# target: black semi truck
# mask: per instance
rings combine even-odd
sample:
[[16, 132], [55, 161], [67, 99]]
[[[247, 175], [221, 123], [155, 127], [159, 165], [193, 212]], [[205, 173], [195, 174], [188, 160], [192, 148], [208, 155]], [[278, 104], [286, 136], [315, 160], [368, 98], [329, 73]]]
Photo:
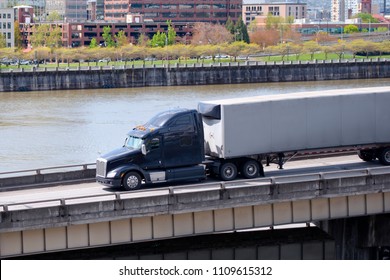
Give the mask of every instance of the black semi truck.
[[378, 159], [383, 165], [390, 165], [390, 87], [376, 87], [345, 90], [338, 90], [262, 96], [203, 102], [198, 103], [198, 110], [184, 109], [169, 110], [158, 114], [144, 125], [136, 127], [129, 132], [123, 146], [98, 158], [96, 164], [96, 180], [105, 185], [115, 187], [123, 187], [127, 190], [137, 189], [146, 184], [187, 180], [202, 180], [211, 174], [225, 181], [233, 180], [238, 176], [249, 179], [264, 176], [263, 163], [277, 163], [281, 169], [286, 159], [300, 154], [313, 153], [327, 153], [356, 150], [361, 159], [368, 161]]

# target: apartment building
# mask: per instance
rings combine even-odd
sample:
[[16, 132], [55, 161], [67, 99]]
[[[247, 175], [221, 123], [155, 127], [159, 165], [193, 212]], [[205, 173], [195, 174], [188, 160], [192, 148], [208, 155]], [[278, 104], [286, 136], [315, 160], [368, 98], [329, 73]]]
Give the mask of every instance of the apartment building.
[[302, 2], [298, 0], [294, 1], [265, 1], [257, 0], [259, 1], [250, 1], [244, 2], [242, 12], [242, 16], [244, 23], [248, 24], [257, 18], [262, 18], [266, 17], [270, 14], [277, 16], [284, 17], [282, 18], [292, 17], [295, 19], [305, 19], [307, 15], [307, 4]]
[[110, 21], [114, 20], [117, 21], [125, 21], [126, 17], [126, 16], [129, 12], [129, 7], [131, 6], [132, 0], [104, 0], [104, 19]]
[[0, 9], [0, 34], [1, 32], [6, 41], [6, 46], [11, 48], [15, 46], [14, 27], [15, 17], [15, 13], [13, 8], [4, 8]]
[[63, 19], [67, 21], [87, 21], [87, 4], [88, 0], [51, 0], [46, 2], [45, 10], [47, 14], [54, 12], [58, 12]]

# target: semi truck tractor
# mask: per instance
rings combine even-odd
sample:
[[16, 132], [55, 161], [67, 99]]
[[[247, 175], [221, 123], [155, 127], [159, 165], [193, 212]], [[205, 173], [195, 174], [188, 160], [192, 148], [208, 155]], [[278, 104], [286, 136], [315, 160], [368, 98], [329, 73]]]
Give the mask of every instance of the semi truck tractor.
[[365, 161], [377, 160], [384, 165], [390, 165], [390, 87], [373, 87], [270, 95], [199, 102], [197, 109], [174, 109], [159, 113], [144, 125], [137, 126], [128, 133], [124, 145], [98, 158], [96, 164], [96, 180], [105, 185], [115, 187], [123, 187], [127, 190], [135, 190], [147, 184], [188, 180], [204, 180], [208, 176], [214, 176], [222, 180], [229, 181], [240, 177], [249, 179], [264, 176], [263, 165], [273, 163], [278, 164], [280, 169], [292, 157], [309, 153], [326, 154], [343, 151], [356, 151], [359, 157]]

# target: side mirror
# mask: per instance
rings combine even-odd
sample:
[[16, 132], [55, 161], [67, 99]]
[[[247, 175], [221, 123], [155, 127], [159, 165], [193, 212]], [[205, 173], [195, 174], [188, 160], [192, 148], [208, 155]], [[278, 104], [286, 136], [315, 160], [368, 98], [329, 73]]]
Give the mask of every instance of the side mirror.
[[147, 153], [145, 144], [142, 144], [141, 147], [141, 151], [143, 155], [146, 155]]

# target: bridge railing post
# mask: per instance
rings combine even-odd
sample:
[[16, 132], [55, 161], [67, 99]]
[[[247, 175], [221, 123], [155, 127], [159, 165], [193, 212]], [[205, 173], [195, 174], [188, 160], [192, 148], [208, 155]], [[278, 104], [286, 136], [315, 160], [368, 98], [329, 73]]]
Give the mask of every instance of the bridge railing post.
[[323, 194], [324, 187], [325, 183], [325, 178], [324, 173], [321, 172], [317, 175], [319, 175], [318, 184], [318, 191], [317, 195], [319, 196]]
[[177, 203], [175, 195], [174, 188], [172, 187], [170, 187], [168, 188], [169, 192], [168, 201], [168, 205], [173, 205], [177, 204]]
[[365, 170], [367, 175], [366, 176], [366, 185], [372, 185], [374, 182], [373, 175], [370, 169], [368, 168]]

